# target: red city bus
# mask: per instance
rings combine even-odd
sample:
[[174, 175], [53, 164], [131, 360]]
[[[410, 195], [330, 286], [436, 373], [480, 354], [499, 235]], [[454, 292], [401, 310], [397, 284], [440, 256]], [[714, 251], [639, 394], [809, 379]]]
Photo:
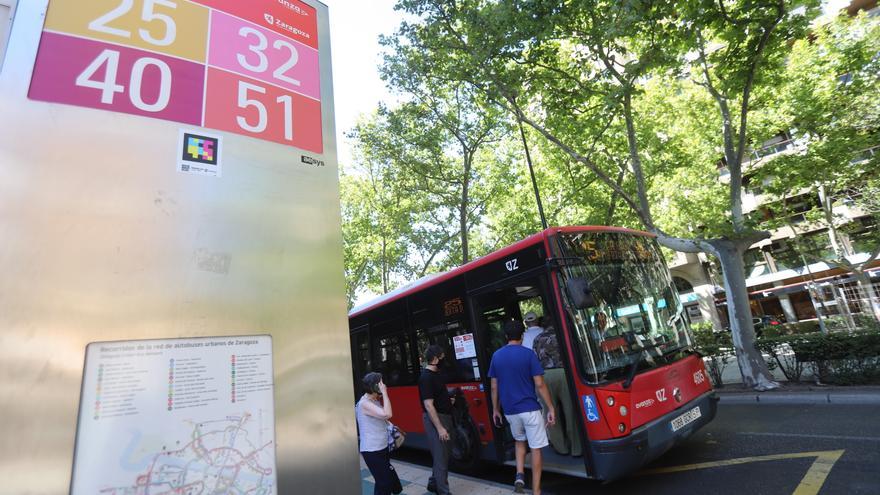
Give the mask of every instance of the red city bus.
[[686, 438], [715, 417], [717, 401], [700, 356], [693, 350], [693, 341], [668, 270], [652, 234], [614, 227], [559, 227], [546, 229], [510, 246], [445, 273], [427, 277], [352, 310], [349, 318], [355, 383], [368, 371], [382, 372], [395, 412], [393, 422], [408, 433], [406, 445], [427, 450], [417, 385], [421, 355], [429, 344], [439, 344], [447, 350], [444, 371], [450, 392], [456, 394], [454, 417], [456, 434], [452, 452], [453, 467], [467, 470], [480, 461], [513, 463], [513, 441], [508, 428], [493, 426], [487, 372], [492, 353], [506, 343], [501, 327], [505, 320], [520, 319], [530, 310], [542, 316], [545, 329], [556, 333], [563, 367], [553, 370], [562, 385], [551, 389], [559, 420], [555, 430], [550, 432], [551, 446], [545, 449], [544, 468], [551, 471], [610, 481], [632, 472]]

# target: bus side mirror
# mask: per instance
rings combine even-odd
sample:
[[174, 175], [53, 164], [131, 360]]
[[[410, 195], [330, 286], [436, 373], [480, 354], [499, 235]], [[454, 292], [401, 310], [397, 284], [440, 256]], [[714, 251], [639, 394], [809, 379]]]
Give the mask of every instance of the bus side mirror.
[[573, 304], [578, 309], [585, 309], [595, 307], [597, 306], [593, 293], [588, 280], [582, 277], [574, 277], [566, 281], [566, 287], [569, 297]]

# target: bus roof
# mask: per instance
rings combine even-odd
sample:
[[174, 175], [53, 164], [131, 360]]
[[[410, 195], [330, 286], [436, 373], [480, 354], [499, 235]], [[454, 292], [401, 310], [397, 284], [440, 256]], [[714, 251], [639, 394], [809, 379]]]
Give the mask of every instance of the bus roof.
[[349, 318], [356, 316], [369, 310], [386, 304], [460, 275], [480, 266], [496, 261], [524, 248], [539, 243], [552, 234], [575, 232], [615, 232], [654, 237], [651, 233], [627, 228], [604, 226], [569, 226], [565, 227], [550, 227], [503, 248], [448, 271], [429, 275], [409, 283], [354, 308], [349, 313]]

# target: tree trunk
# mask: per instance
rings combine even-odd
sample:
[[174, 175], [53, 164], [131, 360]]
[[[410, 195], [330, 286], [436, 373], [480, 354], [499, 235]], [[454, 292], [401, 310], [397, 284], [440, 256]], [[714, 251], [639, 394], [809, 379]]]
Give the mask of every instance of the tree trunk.
[[748, 247], [745, 243], [725, 240], [708, 241], [714, 248], [715, 254], [722, 266], [733, 343], [736, 350], [736, 356], [743, 380], [744, 385], [759, 391], [771, 390], [780, 386], [773, 378], [760, 351], [755, 348], [755, 335], [747, 289], [745, 283], [743, 253]]

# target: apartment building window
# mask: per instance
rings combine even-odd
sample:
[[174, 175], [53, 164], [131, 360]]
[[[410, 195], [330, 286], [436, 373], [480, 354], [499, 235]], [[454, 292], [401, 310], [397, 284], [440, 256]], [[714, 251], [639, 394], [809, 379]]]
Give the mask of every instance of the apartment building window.
[[849, 233], [849, 237], [852, 248], [855, 253], [872, 253], [880, 244], [880, 226], [874, 218], [868, 217], [863, 217], [853, 222], [852, 226], [853, 230]]
[[806, 213], [821, 206], [818, 194], [816, 193], [809, 193], [796, 197], [787, 199], [785, 202], [785, 213], [790, 215], [790, 219], [792, 223], [799, 223], [806, 220]]
[[796, 239], [787, 239], [772, 243], [770, 253], [776, 265], [778, 270], [793, 269], [804, 266], [804, 260], [810, 264], [834, 258], [836, 254], [831, 244], [827, 229], [798, 236]]
[[746, 193], [757, 196], [763, 194], [765, 186], [770, 185], [774, 177], [768, 177], [760, 179], [754, 176], [744, 176], [742, 182], [743, 187]]
[[0, 70], [2, 70], [7, 48], [17, 0], [0, 0]]
[[789, 240], [784, 240], [782, 241], [774, 242], [771, 246], [770, 252], [778, 270], [794, 269], [803, 265], [802, 258], [800, 254], [793, 246]]
[[685, 279], [681, 277], [673, 276], [673, 282], [675, 286], [678, 293], [682, 294], [690, 292], [693, 292], [694, 289], [691, 283]]
[[779, 153], [787, 149], [792, 148], [794, 144], [790, 133], [786, 131], [782, 131], [772, 138], [762, 143], [760, 147], [752, 151], [750, 156], [752, 160], [757, 160], [764, 157]]
[[746, 277], [751, 278], [761, 276], [771, 272], [763, 252], [760, 248], [747, 250], [744, 254], [744, 258]]

